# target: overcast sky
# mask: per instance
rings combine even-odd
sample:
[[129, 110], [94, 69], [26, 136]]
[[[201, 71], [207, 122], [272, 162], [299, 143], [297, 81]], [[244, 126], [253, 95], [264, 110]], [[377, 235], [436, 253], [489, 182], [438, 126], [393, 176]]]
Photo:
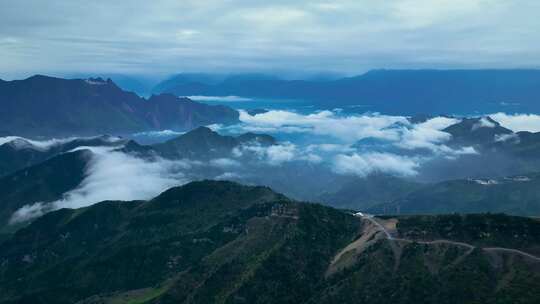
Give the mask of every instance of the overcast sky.
[[85, 72], [162, 75], [183, 72], [296, 72], [303, 73], [332, 72], [348, 74], [358, 74], [374, 68], [481, 68], [538, 67], [540, 60], [540, 0], [507, 1], [497, 0], [396, 0], [392, 1], [352, 0], [319, 1], [291, 0], [261, 1], [233, 0], [95, 1], [63, 0], [1, 0], [0, 5], [0, 79], [18, 78], [37, 73], [56, 74]]

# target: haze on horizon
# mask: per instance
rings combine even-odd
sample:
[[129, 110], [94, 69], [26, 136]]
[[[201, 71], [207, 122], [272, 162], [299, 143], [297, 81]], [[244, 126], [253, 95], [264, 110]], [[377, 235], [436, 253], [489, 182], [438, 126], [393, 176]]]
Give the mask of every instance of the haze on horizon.
[[78, 73], [115, 73], [149, 75], [164, 75], [182, 72], [267, 72], [284, 74], [329, 72], [346, 75], [357, 74], [376, 68], [537, 68], [540, 61], [540, 42], [538, 38], [540, 2], [532, 0], [521, 1], [481, 0], [420, 0], [374, 1], [345, 0], [333, 1], [248, 1], [244, 0], [124, 1], [47, 1], [33, 0], [21, 1], [8, 0], [0, 2], [0, 79], [22, 78], [37, 73], [59, 75]]

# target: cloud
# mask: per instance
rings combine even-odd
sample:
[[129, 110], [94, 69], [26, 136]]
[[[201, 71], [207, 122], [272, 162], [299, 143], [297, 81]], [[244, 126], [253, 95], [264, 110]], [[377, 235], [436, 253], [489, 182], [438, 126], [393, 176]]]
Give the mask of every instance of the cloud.
[[270, 164], [277, 165], [289, 161], [293, 160], [295, 156], [296, 146], [292, 144], [286, 144], [282, 145], [275, 145], [271, 146], [266, 149], [266, 156]]
[[540, 115], [532, 114], [508, 114], [500, 112], [494, 114], [490, 114], [489, 117], [498, 122], [504, 127], [509, 129], [515, 132], [523, 131], [536, 132], [540, 132]]
[[[250, 116], [247, 112], [241, 112], [240, 118], [242, 122], [241, 131], [265, 130], [271, 132], [309, 134], [307, 146], [291, 146], [274, 148], [283, 153], [276, 153], [278, 160], [272, 163], [278, 164], [288, 161], [306, 161], [330, 166], [334, 172], [341, 174], [353, 174], [364, 176], [372, 172], [378, 171], [396, 175], [409, 176], [416, 175], [418, 170], [424, 162], [438, 158], [454, 160], [462, 155], [479, 154], [473, 147], [449, 147], [446, 143], [451, 139], [452, 135], [442, 130], [452, 125], [459, 123], [460, 119], [445, 117], [435, 117], [421, 123], [413, 124], [406, 117], [374, 114], [352, 115], [343, 115], [334, 111], [325, 111], [309, 114], [302, 114], [280, 110]], [[254, 150], [268, 160], [268, 149], [263, 147], [255, 147]], [[407, 150], [406, 156], [398, 155], [400, 151], [395, 148]]]
[[26, 205], [16, 210], [10, 219], [9, 224], [13, 224], [25, 222], [32, 219], [36, 218], [46, 213], [54, 210], [54, 206], [46, 203], [39, 202], [31, 205]]
[[254, 99], [244, 97], [236, 96], [186, 96], [190, 99], [196, 101], [201, 101], [214, 102], [212, 101], [219, 102], [244, 102], [251, 101]]
[[345, 8], [344, 7], [342, 4], [341, 4], [333, 2], [323, 2], [319, 3], [316, 3], [311, 5], [314, 9], [326, 12], [332, 12], [339, 11]]
[[298, 156], [299, 151], [297, 149], [296, 145], [288, 142], [285, 142], [278, 145], [267, 146], [255, 145], [244, 145], [234, 150], [233, 153], [238, 157], [246, 155], [246, 152], [254, 154], [258, 159], [270, 165], [275, 166], [280, 165], [283, 163], [299, 159]]
[[[374, 139], [377, 143], [368, 145], [367, 149], [372, 149], [377, 145], [387, 150], [389, 145], [402, 149], [411, 150], [424, 149], [436, 154], [459, 155], [464, 151], [457, 151], [445, 145], [451, 138], [451, 134], [443, 131], [447, 127], [459, 122], [459, 119], [444, 117], [435, 117], [421, 123], [413, 124], [405, 117], [374, 114], [363, 114], [345, 115], [335, 111], [325, 111], [309, 114], [301, 114], [289, 111], [279, 110], [275, 110], [260, 114], [251, 115], [244, 111], [240, 111], [241, 125], [231, 128], [237, 132], [244, 132], [289, 133], [309, 134], [321, 137], [330, 137], [320, 144], [311, 144], [307, 149], [319, 151], [326, 154], [341, 150], [341, 152], [350, 152], [352, 143], [361, 148], [365, 146], [365, 140]], [[309, 137], [311, 143], [314, 137]]]
[[31, 140], [26, 138], [15, 136], [9, 136], [5, 137], [0, 137], [0, 145], [4, 144], [9, 143], [13, 145], [19, 149], [26, 148], [45, 151], [51, 148], [51, 147], [66, 143], [75, 139], [76, 138], [56, 139], [45, 140], [43, 141]]
[[211, 166], [213, 166], [221, 168], [237, 168], [242, 166], [243, 165], [239, 162], [235, 160], [228, 158], [221, 158], [217, 159], [214, 159], [209, 162]]
[[166, 130], [154, 131], [141, 132], [133, 134], [134, 137], [148, 136], [149, 137], [166, 137], [177, 136], [185, 134], [187, 132], [180, 132], [167, 129]]
[[[306, 147], [302, 146], [298, 146], [290, 142], [282, 142], [278, 144], [266, 146], [255, 143], [245, 144], [235, 148], [232, 152], [233, 156], [237, 158], [247, 157], [243, 161], [243, 165], [247, 165], [252, 164], [259, 165], [261, 164], [273, 166], [279, 166], [287, 162], [300, 161], [306, 161], [312, 163], [319, 164], [323, 162], [324, 158], [316, 153], [315, 145]], [[250, 156], [254, 156], [255, 163], [246, 162], [247, 158], [253, 160]]]
[[540, 4], [535, 0], [512, 1], [486, 0], [407, 0], [385, 1], [351, 0], [321, 1], [257, 1], [187, 0], [183, 1], [165, 0], [159, 2], [121, 1], [113, 4], [109, 2], [73, 0], [67, 4], [61, 0], [29, 0], [23, 1], [7, 0], [0, 2], [0, 56], [4, 59], [0, 65], [5, 77], [34, 73], [99, 72], [167, 74], [182, 71], [288, 71], [292, 69], [317, 72], [323, 69], [347, 74], [358, 73], [374, 68], [522, 67], [537, 66], [540, 56], [536, 30], [540, 25], [537, 16]]
[[[16, 136], [9, 136], [5, 137], [0, 137], [0, 146], [7, 143], [11, 144], [18, 149], [31, 149], [43, 151], [46, 151], [53, 147], [61, 145], [79, 139], [88, 140], [93, 139], [99, 137], [79, 137], [59, 138], [61, 139], [54, 138], [46, 140], [33, 140], [22, 137]], [[121, 138], [112, 136], [99, 136], [100, 139], [105, 140], [111, 143], [123, 140]]]
[[298, 8], [283, 6], [266, 6], [268, 7], [246, 8], [242, 9], [235, 12], [235, 18], [242, 18], [253, 26], [270, 29], [275, 29], [276, 27], [287, 26], [299, 22], [308, 17], [308, 12]]
[[[237, 134], [247, 131], [264, 130], [275, 133], [279, 137], [286, 133], [290, 141], [280, 140], [278, 144], [267, 146], [252, 143], [241, 145], [233, 149], [231, 154], [218, 157], [209, 161], [185, 160], [144, 159], [104, 147], [87, 148], [94, 153], [84, 179], [79, 187], [65, 194], [62, 199], [51, 203], [37, 202], [22, 208], [14, 214], [12, 221], [23, 221], [58, 208], [75, 208], [87, 206], [103, 200], [138, 200], [151, 198], [170, 187], [183, 184], [195, 178], [240, 179], [248, 181], [265, 169], [288, 171], [303, 167], [316, 168], [320, 172], [364, 176], [376, 171], [401, 176], [416, 176], [424, 163], [444, 159], [454, 160], [462, 155], [479, 153], [472, 147], [451, 147], [446, 145], [452, 135], [443, 131], [446, 127], [458, 123], [459, 119], [444, 117], [435, 117], [420, 123], [412, 123], [406, 117], [375, 114], [346, 114], [334, 111], [322, 111], [309, 114], [304, 114], [281, 110], [273, 110], [253, 116], [242, 110], [240, 115], [241, 123], [233, 126], [211, 126], [221, 132]], [[530, 116], [512, 116], [497, 114], [512, 121], [530, 119]], [[167, 131], [147, 135], [156, 137], [172, 135]]]
[[419, 29], [443, 23], [449, 22], [457, 18], [477, 15], [482, 13], [485, 9], [486, 1], [478, 0], [439, 0], [435, 1], [427, 0], [406, 0], [402, 1], [396, 1], [392, 13], [395, 18], [408, 28], [415, 29]]
[[87, 170], [86, 176], [80, 185], [75, 189], [66, 193], [62, 199], [48, 203], [38, 202], [34, 204], [25, 206], [16, 211], [9, 222], [14, 223], [28, 220], [47, 212], [63, 208], [79, 208], [91, 205], [106, 200], [144, 200], [152, 198], [170, 187], [181, 185], [189, 181], [182, 172], [190, 168], [191, 164], [185, 161], [172, 161], [160, 159], [146, 160], [107, 148], [101, 147], [78, 147], [77, 149], [88, 149], [92, 151], [93, 155]]
[[373, 153], [357, 154], [356, 153], [349, 155], [345, 155], [341, 154], [336, 156], [334, 160], [334, 172], [341, 174], [352, 174], [364, 177], [374, 172], [380, 172], [403, 176], [413, 176], [419, 173], [416, 170], [420, 165], [418, 161], [412, 158], [397, 155], [389, 153]]
[[236, 172], [226, 172], [222, 174], [215, 177], [216, 180], [236, 180], [244, 178], [244, 176]]
[[332, 111], [323, 111], [311, 114], [300, 114], [288, 111], [280, 110], [273, 110], [267, 112], [255, 115], [251, 115], [245, 111], [240, 111], [240, 119], [244, 124], [243, 128], [248, 131], [252, 131], [256, 132], [260, 131], [280, 133], [282, 132], [299, 133], [312, 133], [318, 135], [330, 136], [345, 142], [353, 143], [359, 140], [370, 137], [391, 140], [397, 139], [399, 135], [395, 129], [389, 127], [397, 123], [409, 124], [406, 117], [381, 115], [354, 115], [344, 116]]
[[442, 117], [436, 117], [415, 125], [411, 129], [403, 128], [401, 139], [396, 144], [396, 146], [406, 149], [412, 150], [413, 149], [428, 149], [434, 152], [446, 152], [449, 148], [443, 145], [442, 144], [451, 138], [451, 134], [441, 131], [445, 128], [459, 122], [459, 120], [457, 119]]
[[520, 140], [519, 135], [518, 135], [515, 133], [511, 133], [509, 134], [496, 134], [495, 137], [495, 142], [505, 142], [510, 141], [519, 142]]
[[320, 144], [311, 144], [306, 147], [307, 152], [316, 151], [326, 153], [332, 153], [339, 152], [343, 153], [354, 152], [352, 151], [356, 150], [349, 145], [345, 144], [337, 144], [324, 143]]
[[479, 121], [472, 126], [472, 131], [474, 131], [480, 128], [493, 128], [497, 125], [496, 124], [490, 121], [485, 117], [482, 117]]

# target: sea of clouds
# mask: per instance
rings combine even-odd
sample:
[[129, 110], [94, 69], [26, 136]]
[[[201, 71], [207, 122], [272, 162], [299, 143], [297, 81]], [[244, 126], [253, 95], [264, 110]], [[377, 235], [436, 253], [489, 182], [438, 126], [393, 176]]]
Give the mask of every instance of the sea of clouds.
[[[344, 115], [338, 110], [301, 114], [293, 111], [274, 110], [252, 116], [245, 111], [240, 111], [240, 124], [229, 126], [212, 125], [212, 129], [224, 134], [237, 135], [246, 132], [266, 133], [275, 136], [279, 141], [278, 145], [266, 146], [255, 143], [249, 143], [236, 148], [228, 155], [204, 162], [194, 159], [168, 160], [156, 157], [144, 158], [122, 152], [112, 147], [78, 147], [92, 151], [92, 157], [87, 167], [86, 176], [78, 187], [66, 193], [62, 199], [52, 202], [36, 202], [19, 209], [11, 218], [12, 223], [22, 222], [41, 215], [46, 212], [63, 208], [81, 208], [104, 200], [147, 200], [172, 187], [184, 184], [195, 179], [207, 178], [236, 180], [249, 183], [251, 178], [279, 168], [285, 170], [290, 163], [319, 167], [337, 175], [351, 175], [364, 177], [376, 172], [405, 177], [414, 177], [426, 162], [436, 159], [455, 160], [464, 155], [472, 155], [479, 153], [472, 147], [451, 147], [447, 144], [452, 135], [443, 131], [447, 127], [459, 122], [460, 118], [434, 117], [415, 124], [405, 116], [391, 116], [378, 114]], [[489, 116], [502, 125], [514, 131], [540, 132], [540, 115], [495, 113]], [[54, 139], [43, 141], [30, 140], [12, 136], [0, 138], [0, 145], [22, 140], [39, 150], [67, 142], [74, 139]], [[145, 136], [175, 135], [180, 132], [167, 130], [162, 132], [146, 133]], [[491, 128], [493, 124], [486, 120], [475, 128]]]

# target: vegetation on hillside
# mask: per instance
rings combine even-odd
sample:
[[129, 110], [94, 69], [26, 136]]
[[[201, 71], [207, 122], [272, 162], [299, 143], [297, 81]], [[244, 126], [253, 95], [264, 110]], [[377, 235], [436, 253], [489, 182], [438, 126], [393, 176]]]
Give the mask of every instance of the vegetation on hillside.
[[[0, 244], [0, 303], [264, 303], [516, 303], [537, 303], [540, 298], [540, 263], [523, 255], [510, 252], [489, 252], [450, 243], [423, 243], [419, 241], [444, 238], [485, 246], [515, 247], [534, 254], [540, 243], [538, 220], [498, 215], [451, 216], [414, 216], [398, 218], [397, 231], [400, 237], [411, 238], [406, 242], [386, 239], [380, 231], [374, 231], [371, 221], [356, 217], [347, 212], [319, 205], [292, 201], [268, 188], [244, 186], [230, 182], [201, 181], [168, 190], [151, 201], [115, 202], [111, 201], [76, 210], [63, 209], [45, 215]], [[349, 260], [335, 271], [329, 272], [330, 265], [342, 258]], [[363, 249], [355, 245], [358, 241], [367, 242]]]

